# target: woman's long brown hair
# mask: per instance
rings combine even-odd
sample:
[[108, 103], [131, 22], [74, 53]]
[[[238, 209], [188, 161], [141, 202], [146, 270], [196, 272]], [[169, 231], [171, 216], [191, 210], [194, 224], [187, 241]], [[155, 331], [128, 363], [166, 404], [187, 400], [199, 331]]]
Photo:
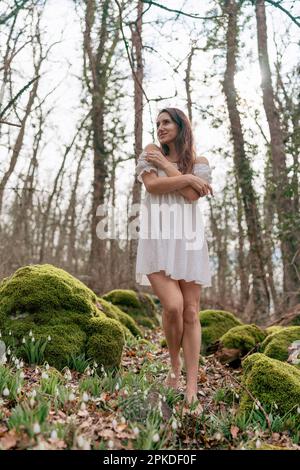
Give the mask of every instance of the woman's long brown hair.
[[[188, 118], [180, 109], [176, 108], [165, 108], [160, 110], [158, 116], [163, 112], [168, 113], [173, 121], [177, 124], [178, 128], [178, 133], [176, 137], [175, 144], [175, 148], [177, 153], [179, 157], [178, 166], [179, 171], [184, 174], [192, 173], [193, 165], [196, 159], [196, 152], [194, 146], [194, 140], [191, 126], [190, 122]], [[160, 144], [160, 147], [164, 155], [169, 155], [169, 148], [167, 144]]]

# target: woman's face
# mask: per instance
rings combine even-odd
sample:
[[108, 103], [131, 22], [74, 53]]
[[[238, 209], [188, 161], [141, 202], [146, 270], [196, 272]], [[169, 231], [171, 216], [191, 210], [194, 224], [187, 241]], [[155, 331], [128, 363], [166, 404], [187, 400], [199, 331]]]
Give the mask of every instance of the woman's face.
[[178, 133], [178, 128], [177, 124], [173, 121], [168, 113], [164, 112], [163, 112], [158, 115], [158, 117], [156, 123], [157, 129], [157, 133], [158, 139], [161, 144], [167, 144], [175, 140], [176, 137]]

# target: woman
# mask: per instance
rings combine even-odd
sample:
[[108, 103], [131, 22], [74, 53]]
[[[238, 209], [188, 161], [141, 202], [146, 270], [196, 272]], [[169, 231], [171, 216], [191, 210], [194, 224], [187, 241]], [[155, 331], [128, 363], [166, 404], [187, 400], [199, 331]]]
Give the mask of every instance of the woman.
[[[157, 132], [160, 148], [153, 144], [147, 145], [139, 158], [136, 168], [137, 179], [145, 184], [146, 192], [141, 208], [139, 237], [136, 264], [136, 282], [142, 285], [150, 285], [162, 304], [163, 310], [162, 321], [170, 356], [171, 368], [165, 385], [178, 389], [181, 371], [180, 350], [182, 345], [186, 371], [186, 389], [185, 398], [188, 405], [197, 402], [197, 383], [201, 338], [201, 329], [199, 320], [200, 298], [201, 287], [211, 287], [211, 278], [207, 245], [204, 234], [200, 208], [197, 200], [201, 197], [213, 192], [210, 185], [211, 179], [209, 164], [205, 157], [196, 158], [190, 121], [183, 112], [176, 108], [165, 108], [159, 112], [157, 119]], [[192, 231], [197, 241], [192, 244], [185, 234]], [[163, 207], [172, 209], [173, 220], [170, 216], [170, 210], [157, 211]], [[160, 235], [167, 229], [168, 233], [167, 238]]]

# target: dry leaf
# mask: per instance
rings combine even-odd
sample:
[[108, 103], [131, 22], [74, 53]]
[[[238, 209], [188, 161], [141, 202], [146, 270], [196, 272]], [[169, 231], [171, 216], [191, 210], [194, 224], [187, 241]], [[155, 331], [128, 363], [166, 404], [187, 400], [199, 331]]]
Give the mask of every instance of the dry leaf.
[[230, 429], [231, 434], [233, 439], [236, 439], [239, 431], [239, 428], [236, 426], [232, 425]]

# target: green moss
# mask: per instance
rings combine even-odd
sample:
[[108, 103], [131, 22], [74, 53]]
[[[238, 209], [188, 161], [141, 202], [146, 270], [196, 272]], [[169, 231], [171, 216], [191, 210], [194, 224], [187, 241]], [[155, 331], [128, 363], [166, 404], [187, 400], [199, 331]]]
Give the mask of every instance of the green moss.
[[100, 318], [91, 318], [89, 322], [89, 328], [88, 333], [90, 334], [87, 345], [87, 356], [95, 358], [97, 363], [106, 367], [119, 367], [124, 343], [124, 334], [121, 326], [119, 322], [113, 319], [104, 318], [98, 317]]
[[282, 361], [286, 361], [288, 358], [288, 348], [293, 341], [300, 340], [300, 326], [291, 326], [289, 327], [284, 327], [281, 331], [272, 333], [272, 334], [266, 337], [261, 346], [260, 351], [264, 353], [267, 356]]
[[[281, 416], [293, 409], [296, 415], [296, 410], [300, 403], [300, 372], [296, 367], [271, 358], [260, 353], [256, 353], [249, 356], [242, 362], [243, 368], [243, 376], [242, 383], [261, 404], [271, 408], [275, 402], [278, 408], [276, 411]], [[252, 409], [253, 401], [245, 390], [242, 394], [240, 405], [240, 413], [247, 413]], [[300, 422], [300, 414], [299, 416], [299, 424]]]
[[276, 333], [283, 330], [284, 327], [280, 325], [276, 325], [268, 327], [265, 330], [268, 336], [269, 335], [275, 333]]
[[234, 327], [243, 324], [231, 313], [226, 311], [218, 310], [204, 310], [199, 313], [202, 332], [202, 346], [201, 350], [203, 354], [205, 354], [207, 347], [212, 344], [216, 341], [229, 330]]
[[152, 298], [149, 294], [142, 293], [138, 293], [132, 290], [121, 290], [115, 289], [102, 296], [102, 298], [110, 302], [120, 308], [124, 312], [134, 319], [138, 324], [152, 328], [159, 326], [159, 322], [158, 313], [156, 306]]
[[[7, 343], [14, 347], [21, 353], [23, 336], [27, 336], [31, 328], [36, 339], [46, 338], [50, 335], [52, 339], [45, 349], [45, 359], [52, 365], [58, 368], [64, 367], [67, 363], [69, 357], [89, 352], [93, 349], [98, 360], [102, 358], [102, 363], [117, 365], [116, 360], [121, 357], [125, 334], [131, 334], [129, 327], [137, 334], [141, 332], [131, 318], [124, 318], [125, 314], [119, 313], [117, 307], [103, 308], [101, 303], [95, 294], [80, 281], [61, 269], [48, 264], [43, 265], [31, 265], [19, 269], [11, 276], [3, 280], [0, 285], [0, 328]], [[101, 325], [101, 327], [92, 332], [91, 325]], [[90, 323], [93, 318], [97, 318], [98, 324]], [[8, 335], [11, 329], [13, 335]]]
[[124, 312], [118, 307], [110, 302], [102, 298], [98, 298], [98, 302], [101, 306], [101, 309], [107, 317], [112, 318], [119, 321], [123, 325], [135, 336], [144, 336], [141, 330], [134, 319]]
[[257, 344], [262, 342], [266, 338], [266, 333], [253, 323], [248, 325], [240, 325], [232, 328], [223, 335], [220, 340], [225, 348], [230, 348], [239, 349], [242, 355], [244, 355], [254, 348]]

